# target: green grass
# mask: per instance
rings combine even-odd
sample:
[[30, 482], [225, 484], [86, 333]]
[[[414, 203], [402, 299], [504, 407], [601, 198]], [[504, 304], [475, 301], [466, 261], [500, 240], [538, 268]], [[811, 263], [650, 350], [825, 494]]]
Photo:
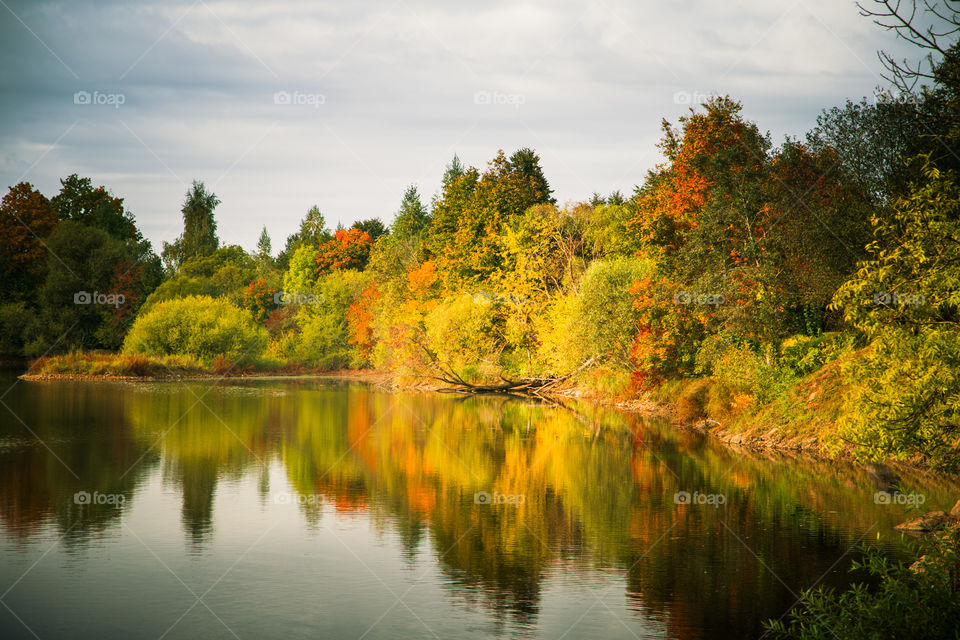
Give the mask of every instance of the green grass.
[[257, 374], [290, 375], [311, 375], [323, 373], [321, 369], [267, 357], [260, 358], [250, 363], [239, 364], [223, 356], [218, 356], [208, 363], [190, 356], [164, 356], [160, 357], [97, 351], [77, 351], [69, 353], [39, 358], [30, 364], [27, 377], [126, 378], [160, 379], [181, 377], [234, 376]]

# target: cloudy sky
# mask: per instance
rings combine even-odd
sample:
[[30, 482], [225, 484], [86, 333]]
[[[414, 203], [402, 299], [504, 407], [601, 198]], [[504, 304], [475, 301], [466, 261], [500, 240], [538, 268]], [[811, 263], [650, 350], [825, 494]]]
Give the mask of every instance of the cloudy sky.
[[379, 2], [90, 0], [84, 1], [0, 0], [0, 177], [4, 188], [26, 179], [50, 197], [59, 189], [59, 178], [76, 172], [122, 196], [155, 247], [181, 232], [180, 206], [191, 179], [203, 180], [223, 201], [217, 211], [222, 240], [252, 248], [264, 223], [278, 248], [311, 205], [318, 204], [332, 226], [378, 215], [389, 223], [407, 185], [416, 184], [426, 200], [437, 191], [443, 169], [454, 153], [473, 166], [483, 167], [499, 148], [535, 147], [560, 202], [583, 199], [593, 192], [630, 191], [656, 162], [661, 118], [673, 121], [704, 95], [727, 93], [743, 102], [745, 114], [780, 143], [785, 135], [803, 136], [822, 108], [870, 94], [883, 83], [876, 49], [900, 50], [892, 35], [874, 26], [849, 0], [580, 0], [458, 2], [409, 0]]

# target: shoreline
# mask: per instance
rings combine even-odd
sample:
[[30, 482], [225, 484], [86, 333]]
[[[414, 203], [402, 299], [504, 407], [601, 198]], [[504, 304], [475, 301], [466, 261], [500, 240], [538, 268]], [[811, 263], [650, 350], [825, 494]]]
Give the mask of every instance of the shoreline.
[[[581, 400], [621, 411], [668, 420], [675, 427], [695, 431], [731, 447], [738, 447], [756, 451], [773, 451], [781, 453], [798, 453], [820, 459], [834, 459], [822, 453], [817, 435], [800, 435], [776, 438], [769, 434], [757, 436], [746, 432], [732, 432], [718, 421], [707, 418], [692, 422], [679, 419], [675, 403], [654, 401], [650, 393], [625, 397], [613, 397], [576, 385], [559, 386], [553, 393], [545, 394], [546, 398]], [[158, 376], [124, 376], [105, 374], [54, 373], [23, 373], [17, 378], [29, 382], [172, 382], [269, 379], [339, 379], [369, 383], [395, 391], [417, 391], [427, 393], [439, 393], [445, 386], [425, 379], [421, 382], [398, 381], [403, 377], [389, 372], [366, 369], [344, 369], [325, 371], [298, 368], [275, 370], [229, 372], [225, 374], [209, 373], [170, 374]], [[851, 459], [844, 450], [837, 458]]]

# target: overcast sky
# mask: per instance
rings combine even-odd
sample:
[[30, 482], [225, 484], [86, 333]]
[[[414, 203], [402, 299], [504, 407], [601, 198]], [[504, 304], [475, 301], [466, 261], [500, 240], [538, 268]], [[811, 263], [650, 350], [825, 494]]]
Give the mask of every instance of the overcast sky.
[[278, 250], [310, 206], [317, 203], [331, 225], [377, 216], [389, 223], [407, 185], [416, 183], [426, 201], [437, 191], [443, 169], [455, 152], [467, 163], [482, 168], [500, 149], [535, 148], [559, 202], [586, 199], [593, 191], [629, 193], [657, 161], [661, 118], [674, 121], [703, 96], [721, 92], [742, 101], [745, 114], [779, 143], [785, 135], [803, 137], [822, 108], [873, 93], [883, 83], [877, 49], [899, 50], [892, 36], [874, 25], [848, 0], [652, 1], [624, 0], [465, 3], [451, 1], [321, 2], [284, 0], [239, 2], [138, 0], [45, 2], [34, 0], [0, 0], [0, 182], [5, 187], [26, 179], [50, 197], [59, 190], [59, 178], [78, 172], [122, 197], [157, 250], [181, 232], [180, 206], [191, 179], [203, 180], [223, 201], [216, 213], [222, 240], [252, 248], [265, 223]]

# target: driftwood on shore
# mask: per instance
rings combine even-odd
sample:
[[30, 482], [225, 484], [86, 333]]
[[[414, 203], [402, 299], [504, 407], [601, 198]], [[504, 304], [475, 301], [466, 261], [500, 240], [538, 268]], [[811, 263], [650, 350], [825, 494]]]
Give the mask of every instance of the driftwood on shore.
[[425, 348], [435, 367], [440, 371], [441, 375], [432, 378], [448, 385], [436, 391], [448, 393], [483, 394], [506, 394], [530, 396], [540, 396], [548, 394], [560, 384], [594, 363], [594, 358], [591, 357], [574, 370], [562, 376], [510, 379], [500, 375], [501, 382], [490, 384], [474, 384], [465, 380], [450, 367], [443, 366], [435, 356]]

